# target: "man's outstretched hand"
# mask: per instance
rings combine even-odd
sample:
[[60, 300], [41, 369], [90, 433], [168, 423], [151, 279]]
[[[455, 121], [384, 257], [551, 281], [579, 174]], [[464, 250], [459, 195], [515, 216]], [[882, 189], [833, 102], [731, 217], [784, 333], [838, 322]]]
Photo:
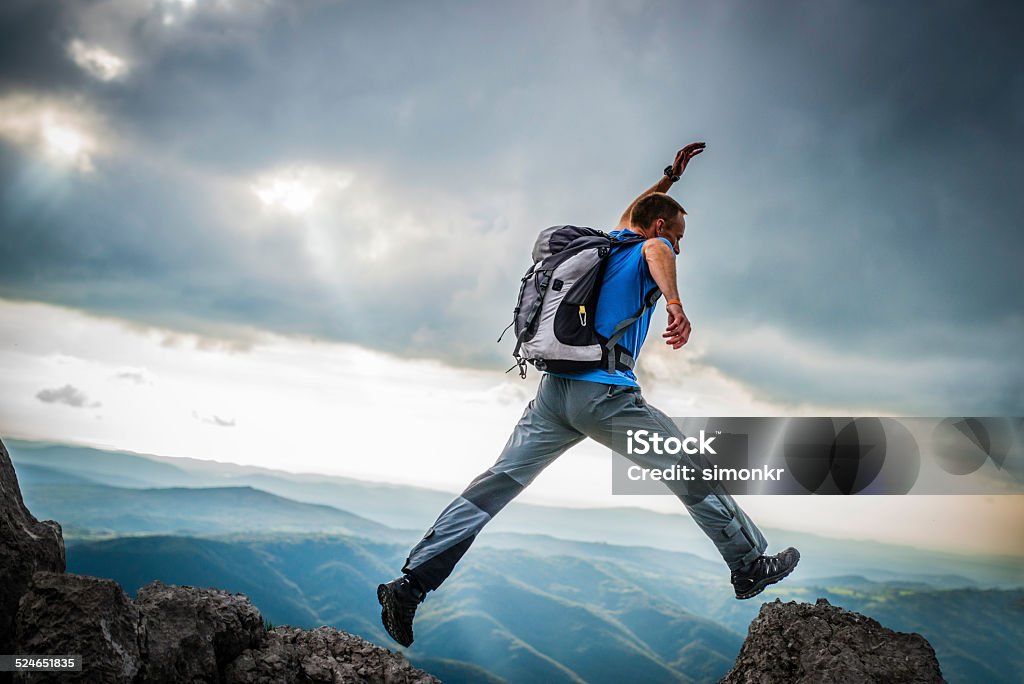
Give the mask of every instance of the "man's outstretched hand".
[[695, 156], [701, 153], [707, 145], [703, 142], [694, 142], [679, 150], [672, 165], [672, 174], [676, 176], [681, 176], [690, 160]]
[[663, 335], [666, 340], [666, 344], [671, 345], [673, 349], [678, 349], [687, 343], [689, 337], [691, 332], [691, 323], [684, 313], [681, 305], [673, 303], [667, 306], [668, 320], [666, 331]]

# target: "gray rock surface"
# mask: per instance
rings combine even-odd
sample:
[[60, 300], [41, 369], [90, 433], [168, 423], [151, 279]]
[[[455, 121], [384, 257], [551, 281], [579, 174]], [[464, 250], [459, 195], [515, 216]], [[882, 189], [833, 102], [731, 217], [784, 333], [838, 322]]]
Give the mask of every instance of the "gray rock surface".
[[778, 682], [791, 682], [799, 684], [882, 684], [944, 682], [934, 651], [924, 636], [914, 633], [900, 633], [887, 629], [871, 618], [830, 605], [826, 599], [820, 597], [815, 604], [776, 601], [762, 605], [759, 615], [750, 625], [748, 635], [732, 670], [721, 680], [719, 684], [764, 684]]
[[258, 647], [263, 641], [266, 633], [261, 615], [245, 596], [214, 589], [201, 589], [168, 585], [155, 581], [138, 590], [135, 604], [143, 616], [142, 647], [145, 657], [142, 680], [153, 682], [221, 682], [226, 666], [245, 650]]
[[375, 646], [359, 638], [329, 627], [306, 630], [289, 627], [278, 627], [268, 633], [266, 642], [261, 649], [246, 651], [229, 666], [226, 675], [227, 684], [270, 683], [293, 684], [299, 682], [313, 684], [440, 684], [437, 679], [423, 671], [412, 667], [404, 657], [387, 649]]
[[142, 654], [140, 648], [140, 612], [115, 581], [99, 578], [51, 572], [39, 572], [34, 575], [28, 591], [23, 596], [17, 615], [17, 636], [15, 653], [26, 655], [80, 655], [88, 667], [79, 672], [54, 672], [18, 673], [23, 682], [132, 682], [142, 667]]
[[0, 441], [0, 579], [0, 654], [14, 654], [15, 627], [14, 622], [19, 602], [35, 572], [40, 570], [58, 572], [65, 571], [65, 551], [60, 525], [53, 521], [39, 522], [25, 507], [14, 468], [5, 446]]
[[284, 626], [267, 633], [260, 614], [244, 595], [154, 582], [140, 589], [134, 603], [113, 580], [41, 571], [34, 576], [18, 611], [16, 652], [24, 654], [77, 654], [83, 657], [84, 671], [23, 674], [21, 681], [41, 682], [138, 683], [171, 684], [278, 682], [328, 683], [429, 684], [440, 681], [411, 665], [403, 656], [373, 645], [360, 638], [328, 627], [306, 630]]

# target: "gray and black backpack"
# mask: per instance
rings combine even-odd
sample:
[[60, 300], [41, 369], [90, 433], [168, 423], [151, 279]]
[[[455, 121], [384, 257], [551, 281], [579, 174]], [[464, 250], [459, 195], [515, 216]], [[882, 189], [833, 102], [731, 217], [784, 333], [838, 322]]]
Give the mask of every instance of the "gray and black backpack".
[[624, 333], [661, 296], [657, 287], [645, 294], [643, 305], [634, 315], [618, 323], [608, 338], [598, 334], [594, 326], [596, 309], [607, 259], [614, 250], [642, 242], [646, 239], [640, 236], [616, 239], [597, 229], [565, 225], [551, 227], [541, 232], [533, 248], [533, 263], [523, 277], [513, 321], [517, 341], [513, 353], [516, 363], [509, 371], [518, 368], [521, 377], [526, 378], [527, 363], [532, 363], [539, 371], [570, 372], [603, 367], [609, 371], [633, 369], [635, 361], [627, 350], [618, 343]]

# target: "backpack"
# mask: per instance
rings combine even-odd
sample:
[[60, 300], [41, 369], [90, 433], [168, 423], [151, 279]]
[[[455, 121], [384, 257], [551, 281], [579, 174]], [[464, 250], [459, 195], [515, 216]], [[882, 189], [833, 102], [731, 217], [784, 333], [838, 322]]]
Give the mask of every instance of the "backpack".
[[597, 229], [564, 225], [549, 227], [539, 234], [532, 251], [533, 263], [523, 276], [512, 323], [505, 330], [514, 326], [517, 343], [513, 352], [516, 363], [506, 373], [518, 367], [521, 378], [526, 378], [527, 362], [542, 371], [567, 372], [604, 368], [610, 372], [632, 369], [636, 362], [628, 351], [618, 343], [625, 331], [655, 303], [661, 293], [656, 287], [646, 294], [641, 308], [632, 316], [618, 323], [608, 338], [598, 334], [594, 326], [596, 309], [608, 257], [616, 249], [637, 244], [646, 240], [640, 236], [616, 239]]

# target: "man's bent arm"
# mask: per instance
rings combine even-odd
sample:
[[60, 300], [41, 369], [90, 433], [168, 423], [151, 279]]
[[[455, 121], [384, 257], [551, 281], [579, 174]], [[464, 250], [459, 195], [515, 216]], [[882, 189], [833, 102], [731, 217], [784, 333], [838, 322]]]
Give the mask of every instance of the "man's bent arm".
[[672, 247], [662, 238], [654, 238], [647, 241], [643, 247], [643, 252], [653, 278], [667, 301], [679, 300], [676, 266], [676, 256]]
[[692, 327], [679, 302], [675, 253], [665, 240], [658, 238], [645, 241], [643, 252], [653, 278], [667, 301], [668, 325], [663, 336], [667, 344], [676, 350], [683, 346], [689, 338]]

